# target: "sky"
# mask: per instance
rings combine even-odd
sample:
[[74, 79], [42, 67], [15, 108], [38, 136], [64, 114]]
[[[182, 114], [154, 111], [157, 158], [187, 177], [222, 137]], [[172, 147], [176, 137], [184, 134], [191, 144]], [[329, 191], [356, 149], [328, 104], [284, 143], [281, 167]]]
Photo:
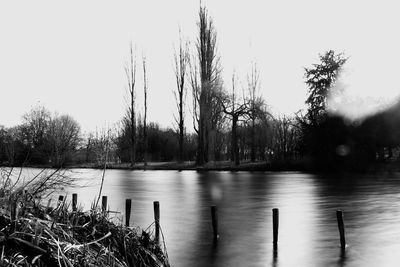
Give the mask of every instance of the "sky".
[[[178, 47], [179, 27], [184, 37], [194, 49], [199, 1], [186, 0], [150, 1], [40, 1], [1, 1], [0, 6], [0, 91], [2, 100], [0, 106], [0, 124], [8, 127], [20, 124], [22, 115], [36, 105], [44, 105], [49, 111], [72, 115], [80, 124], [84, 133], [111, 126], [122, 118], [125, 112], [126, 82], [124, 67], [129, 56], [129, 46], [131, 41], [136, 48], [139, 69], [137, 78], [138, 110], [143, 111], [141, 58], [144, 54], [147, 60], [148, 90], [148, 120], [160, 123], [164, 128], [173, 126], [175, 107], [173, 92], [175, 88], [173, 61], [174, 47]], [[330, 109], [351, 118], [367, 115], [397, 99], [400, 91], [397, 82], [400, 58], [398, 27], [400, 23], [396, 1], [273, 1], [257, 0], [237, 1], [220, 0], [202, 2], [207, 8], [216, 28], [218, 49], [223, 69], [224, 86], [229, 90], [231, 74], [235, 71], [241, 88], [246, 87], [246, 77], [252, 62], [256, 62], [260, 72], [260, 91], [274, 115], [291, 115], [304, 107], [308, 89], [304, 83], [304, 68], [318, 62], [318, 55], [330, 49], [344, 53], [349, 58], [330, 100]], [[187, 111], [188, 120], [191, 114]]]

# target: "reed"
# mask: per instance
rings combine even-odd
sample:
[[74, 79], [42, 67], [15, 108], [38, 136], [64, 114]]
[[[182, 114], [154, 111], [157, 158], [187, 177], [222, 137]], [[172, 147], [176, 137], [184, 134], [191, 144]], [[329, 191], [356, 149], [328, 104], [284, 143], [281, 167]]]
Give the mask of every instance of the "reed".
[[0, 266], [117, 266], [169, 266], [164, 240], [154, 240], [154, 225], [145, 230], [137, 228], [126, 227], [121, 223], [117, 223], [109, 216], [110, 212], [95, 207], [95, 202], [90, 210], [85, 212], [80, 208], [73, 207], [64, 197], [62, 202], [53, 207], [41, 204], [42, 200], [23, 188], [16, 186], [11, 190], [0, 188], [0, 251]]

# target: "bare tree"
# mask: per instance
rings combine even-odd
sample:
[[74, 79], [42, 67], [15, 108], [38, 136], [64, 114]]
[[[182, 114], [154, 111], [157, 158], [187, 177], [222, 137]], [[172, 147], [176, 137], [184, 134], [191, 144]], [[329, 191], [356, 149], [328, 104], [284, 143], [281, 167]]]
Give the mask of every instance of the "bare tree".
[[24, 136], [23, 140], [30, 152], [29, 159], [32, 163], [46, 164], [48, 159], [48, 145], [45, 140], [47, 132], [49, 128], [49, 124], [51, 117], [50, 112], [44, 107], [39, 105], [34, 107], [27, 113], [23, 114], [23, 119], [22, 132]]
[[23, 123], [27, 141], [29, 145], [33, 148], [37, 149], [44, 145], [45, 137], [49, 124], [51, 116], [49, 111], [45, 107], [41, 106], [34, 106], [29, 112], [24, 114], [22, 118], [23, 118]]
[[77, 147], [80, 141], [80, 127], [77, 121], [68, 115], [62, 115], [60, 116], [56, 116], [52, 118], [49, 125], [49, 129], [47, 135], [47, 139], [49, 143], [51, 151], [51, 157], [53, 165], [58, 167], [62, 166], [65, 162], [71, 155], [71, 154]]
[[1, 137], [2, 149], [5, 155], [9, 165], [12, 166], [14, 165], [17, 153], [17, 144], [21, 139], [21, 127], [19, 126], [12, 127], [7, 129], [5, 129], [0, 126]]
[[86, 146], [85, 151], [86, 149], [85, 157], [85, 161], [88, 162], [92, 162], [92, 158], [91, 157], [93, 146], [93, 142], [94, 138], [93, 133], [89, 133], [89, 134], [86, 139]]
[[113, 148], [113, 140], [115, 137], [112, 131], [109, 127], [102, 127], [100, 130], [96, 129], [95, 135], [96, 136], [92, 137], [91, 143], [92, 149], [93, 150], [96, 161], [96, 166], [101, 166], [109, 161], [110, 157], [110, 152]]
[[256, 63], [252, 63], [251, 68], [251, 73], [247, 76], [248, 84], [249, 97], [250, 113], [250, 125], [251, 129], [250, 136], [250, 154], [251, 162], [255, 162], [256, 155], [255, 136], [256, 122], [257, 118], [259, 118], [262, 113], [262, 108], [264, 105], [264, 101], [259, 94], [259, 72]]
[[[198, 135], [198, 145], [196, 161], [197, 165], [202, 165], [207, 162], [210, 154], [210, 147], [212, 147], [212, 140], [210, 140], [213, 136], [212, 128], [213, 120], [213, 113], [216, 109], [212, 109], [212, 103], [217, 103], [214, 92], [220, 84], [220, 67], [216, 49], [216, 32], [212, 20], [209, 16], [205, 7], [200, 7], [199, 13], [198, 32], [198, 37], [196, 45], [197, 53], [197, 59], [196, 63], [192, 64], [191, 81], [192, 86], [194, 103], [193, 108], [193, 113], [195, 117], [194, 121], [196, 124], [195, 129]], [[198, 63], [198, 68], [192, 66], [196, 66]]]
[[175, 50], [174, 54], [175, 76], [177, 88], [173, 91], [174, 93], [176, 103], [178, 112], [178, 119], [174, 116], [178, 128], [179, 142], [179, 150], [178, 161], [183, 163], [184, 157], [183, 153], [184, 139], [184, 130], [185, 132], [184, 119], [185, 115], [184, 113], [184, 109], [186, 98], [186, 89], [185, 82], [186, 76], [187, 66], [189, 62], [189, 52], [187, 43], [183, 44], [181, 36], [181, 32], [179, 30], [179, 54]]
[[199, 74], [196, 58], [194, 55], [193, 58], [190, 62], [189, 60], [190, 68], [190, 83], [192, 91], [192, 104], [193, 128], [197, 135], [199, 136], [199, 128], [200, 122], [199, 115], [200, 111], [199, 107], [200, 99], [200, 94], [201, 90], [199, 78]]
[[130, 147], [130, 159], [131, 167], [135, 166], [134, 165], [136, 160], [135, 156], [136, 152], [136, 123], [135, 104], [135, 100], [136, 96], [135, 92], [136, 72], [136, 54], [135, 56], [132, 46], [131, 42], [130, 49], [130, 58], [129, 63], [125, 65], [125, 70], [127, 78], [127, 82], [129, 99], [126, 118], [124, 122], [128, 124], [129, 133]]
[[144, 97], [144, 118], [143, 131], [144, 151], [144, 166], [147, 166], [147, 150], [148, 146], [147, 133], [147, 100], [148, 84], [146, 68], [146, 58], [143, 54], [142, 56], [143, 74]]
[[296, 120], [285, 116], [274, 120], [274, 156], [275, 160], [283, 161], [292, 160], [296, 159], [296, 152], [299, 135], [299, 129], [296, 124]]
[[249, 115], [249, 107], [247, 102], [243, 98], [243, 103], [237, 103], [239, 102], [236, 95], [235, 88], [235, 76], [233, 73], [232, 78], [232, 95], [225, 97], [223, 97], [221, 103], [223, 108], [223, 112], [227, 115], [232, 122], [231, 129], [231, 159], [236, 165], [240, 165], [239, 152], [238, 142], [237, 129], [238, 123], [241, 117]]

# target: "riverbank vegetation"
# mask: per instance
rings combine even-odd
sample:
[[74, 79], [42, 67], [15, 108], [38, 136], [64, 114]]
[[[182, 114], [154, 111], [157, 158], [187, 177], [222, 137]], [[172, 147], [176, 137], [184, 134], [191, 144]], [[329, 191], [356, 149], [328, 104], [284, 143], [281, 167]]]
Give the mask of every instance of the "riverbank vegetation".
[[[136, 94], [142, 84], [145, 97], [152, 87], [147, 83], [146, 58], [143, 54], [141, 65], [137, 64], [136, 47], [131, 44], [128, 63], [125, 67], [127, 79], [126, 113], [121, 115], [122, 119], [114, 127], [83, 134], [77, 121], [69, 115], [54, 115], [43, 106], [35, 106], [23, 116], [21, 124], [10, 128], [0, 127], [0, 164], [8, 166], [102, 166], [106, 160], [107, 166], [137, 168], [148, 165], [159, 166], [153, 162], [170, 162], [160, 166], [179, 169], [208, 168], [222, 165], [226, 168], [242, 169], [243, 164], [266, 170], [280, 169], [335, 170], [367, 170], [372, 164], [399, 161], [399, 146], [400, 102], [371, 116], [355, 121], [351, 121], [329, 110], [327, 101], [348, 59], [344, 54], [329, 50], [319, 55], [319, 61], [304, 70], [304, 79], [309, 91], [305, 101], [307, 108], [290, 115], [274, 115], [261, 93], [260, 70], [256, 61], [249, 62], [250, 68], [245, 77], [239, 77], [233, 72], [231, 81], [224, 81], [221, 74], [223, 69], [218, 51], [217, 27], [205, 7], [200, 7], [198, 15], [196, 40], [187, 40], [180, 35], [178, 49], [173, 52], [176, 86], [174, 93], [176, 102], [175, 121], [170, 128], [161, 128], [159, 124], [147, 121], [147, 106], [151, 99], [145, 98], [142, 104], [137, 102]], [[143, 74], [143, 85], [135, 76]], [[194, 166], [183, 162], [195, 162]], [[144, 114], [139, 113], [143, 108]]]
[[167, 253], [162, 241], [157, 241], [153, 238], [152, 227], [145, 231], [138, 228], [125, 227], [110, 216], [109, 211], [102, 211], [93, 205], [91, 209], [85, 212], [80, 209], [72, 211], [67, 197], [51, 206], [51, 201], [43, 202], [45, 196], [61, 186], [74, 181], [66, 179], [64, 171], [57, 170], [49, 173], [41, 172], [35, 177], [24, 183], [20, 183], [21, 174], [11, 178], [12, 169], [2, 169], [1, 175], [2, 181], [0, 189], [0, 227], [1, 231], [0, 238], [0, 266], [122, 266], [169, 266]]

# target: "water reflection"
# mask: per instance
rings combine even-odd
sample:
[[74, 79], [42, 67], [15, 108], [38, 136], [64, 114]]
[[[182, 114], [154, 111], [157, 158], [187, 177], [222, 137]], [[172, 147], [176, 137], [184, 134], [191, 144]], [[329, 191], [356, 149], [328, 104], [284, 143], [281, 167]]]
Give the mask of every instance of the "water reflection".
[[340, 249], [340, 253], [339, 260], [338, 262], [340, 267], [342, 267], [346, 266], [346, 250], [344, 249]]
[[275, 248], [274, 246], [273, 250], [273, 254], [272, 267], [277, 267], [278, 265], [278, 248]]
[[[370, 175], [363, 175], [356, 178], [348, 175], [319, 176], [300, 173], [279, 173], [213, 172], [207, 173], [164, 171], [133, 171], [111, 170], [106, 173], [104, 192], [108, 197], [110, 208], [121, 212], [123, 217], [125, 198], [132, 198], [132, 220], [134, 224], [145, 228], [153, 222], [153, 201], [160, 201], [161, 215], [160, 221], [172, 266], [339, 266], [393, 266], [398, 260], [400, 228], [400, 174]], [[100, 171], [78, 170], [74, 175], [81, 177], [80, 184], [90, 184], [86, 187], [67, 188], [69, 193], [77, 192], [79, 200], [87, 210], [98, 192], [98, 186], [101, 175]], [[346, 230], [346, 240], [349, 245], [345, 251], [341, 251], [335, 211], [339, 209], [343, 210]], [[278, 250], [274, 252], [272, 241], [272, 210], [275, 207], [279, 208], [280, 220]], [[210, 209], [211, 205], [218, 205], [220, 239], [217, 244], [213, 242]]]

